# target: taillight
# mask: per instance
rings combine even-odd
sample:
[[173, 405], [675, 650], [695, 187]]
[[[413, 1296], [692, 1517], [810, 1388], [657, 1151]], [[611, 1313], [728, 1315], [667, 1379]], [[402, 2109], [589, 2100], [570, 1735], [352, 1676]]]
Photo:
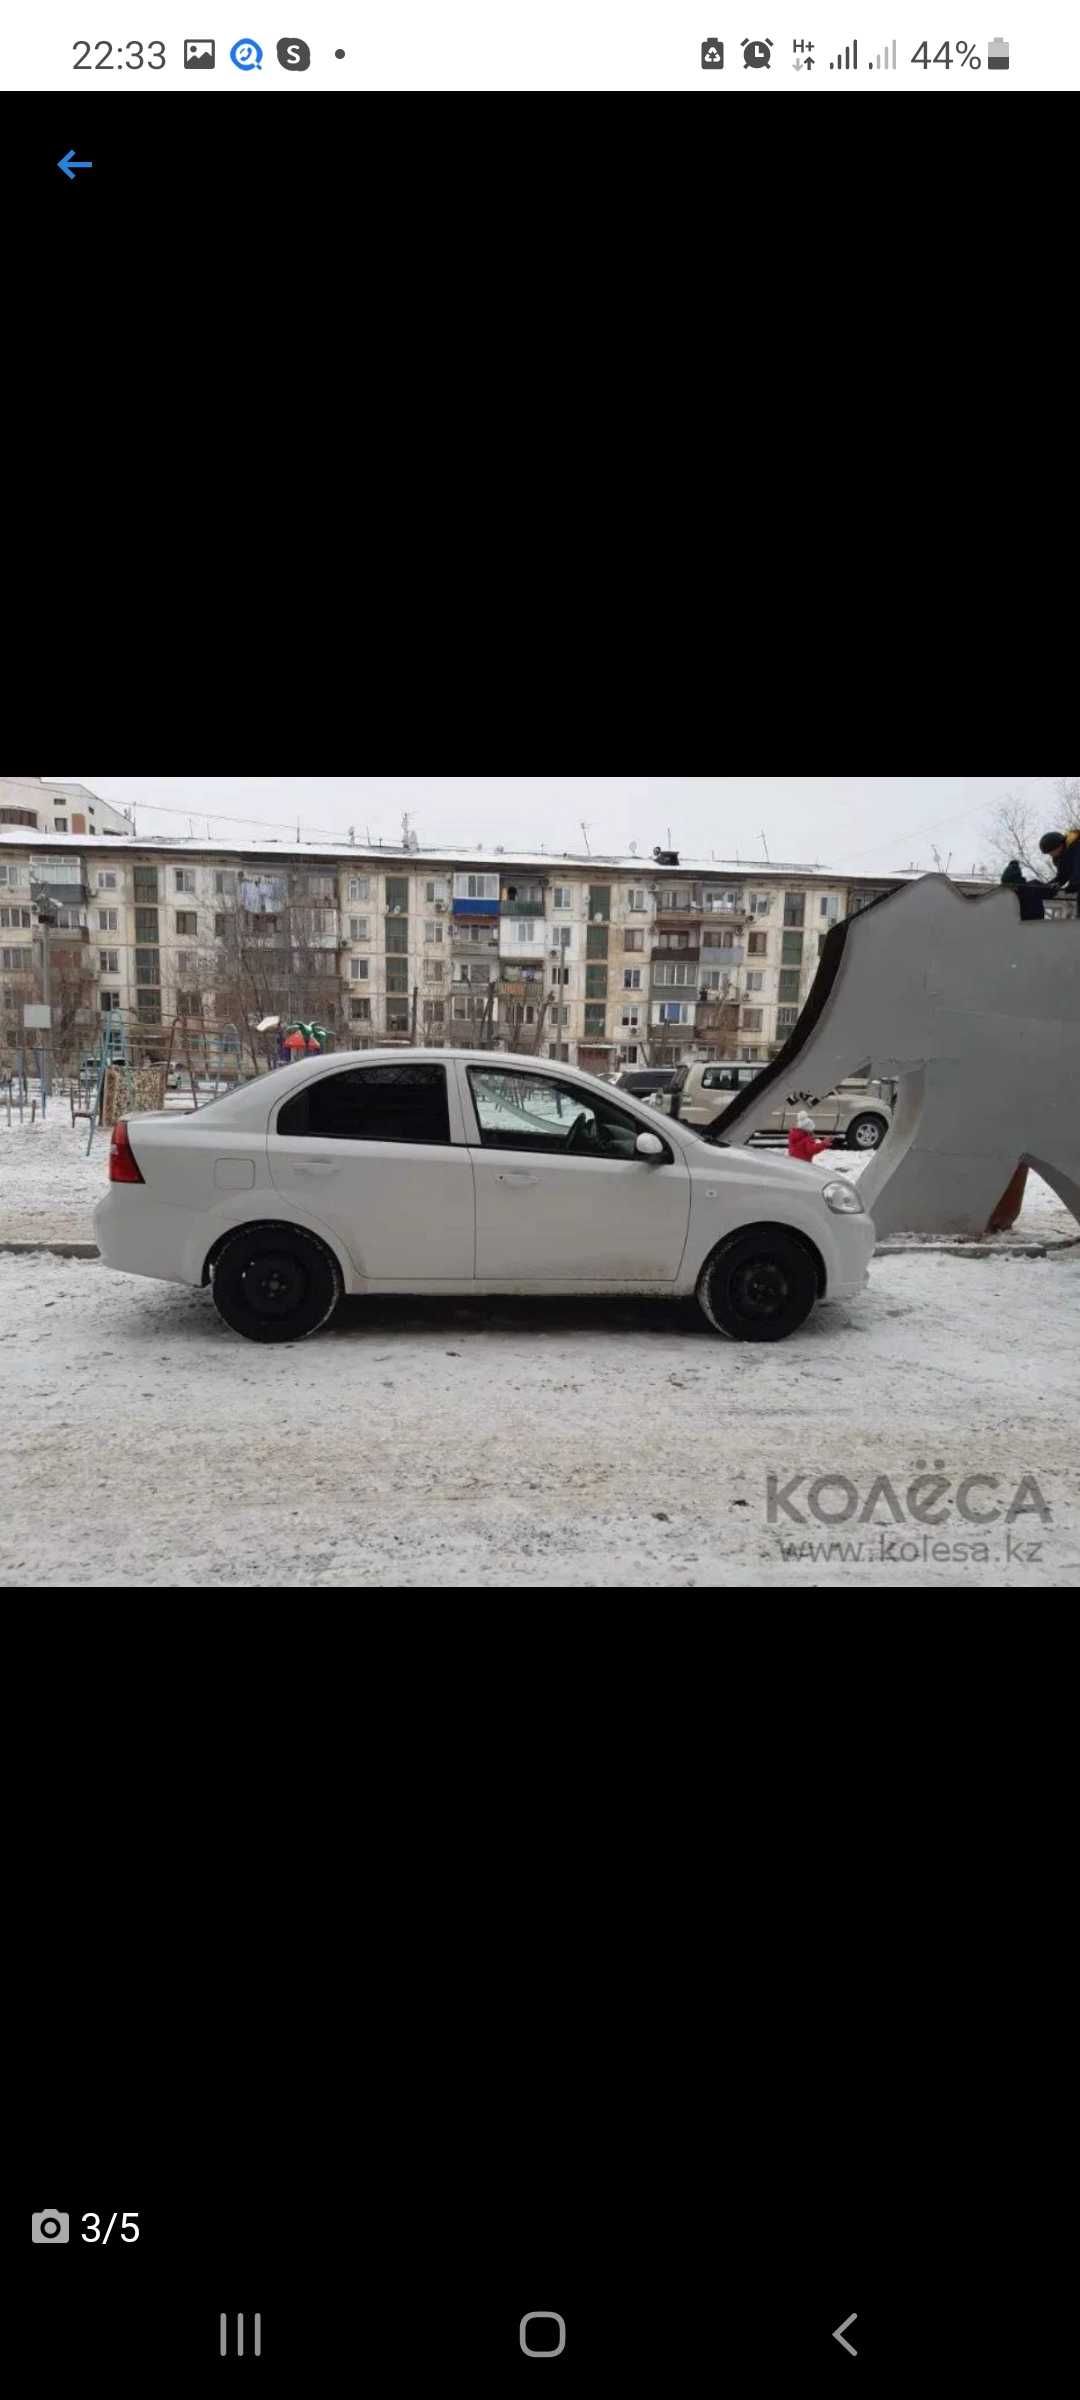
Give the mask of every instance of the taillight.
[[144, 1180], [130, 1143], [126, 1121], [120, 1120], [113, 1126], [110, 1145], [108, 1175], [111, 1182], [130, 1184], [142, 1184]]

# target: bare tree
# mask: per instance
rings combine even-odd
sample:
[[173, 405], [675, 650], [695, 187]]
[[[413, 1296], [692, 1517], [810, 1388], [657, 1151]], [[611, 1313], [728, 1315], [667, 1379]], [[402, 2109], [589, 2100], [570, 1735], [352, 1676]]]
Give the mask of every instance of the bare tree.
[[1003, 797], [985, 819], [984, 827], [992, 865], [1000, 869], [1016, 858], [1028, 874], [1038, 874], [1042, 864], [1038, 851], [1040, 827], [1031, 804], [1020, 796], [1010, 794]]
[[1080, 823], [1080, 776], [1054, 778], [1054, 787], [1060, 809], [1060, 829], [1064, 831]]

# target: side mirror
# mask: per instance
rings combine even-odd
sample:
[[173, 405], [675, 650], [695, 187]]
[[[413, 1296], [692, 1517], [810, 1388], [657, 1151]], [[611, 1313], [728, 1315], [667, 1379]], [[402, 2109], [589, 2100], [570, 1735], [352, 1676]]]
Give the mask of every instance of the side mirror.
[[638, 1157], [655, 1162], [662, 1159], [665, 1154], [665, 1146], [660, 1137], [645, 1130], [638, 1133], [635, 1143], [635, 1152]]

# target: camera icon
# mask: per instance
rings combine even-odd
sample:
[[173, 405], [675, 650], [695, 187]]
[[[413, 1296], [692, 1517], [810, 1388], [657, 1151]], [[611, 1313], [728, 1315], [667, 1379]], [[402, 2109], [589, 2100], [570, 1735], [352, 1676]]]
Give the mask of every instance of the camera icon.
[[69, 2214], [57, 2210], [45, 2210], [32, 2214], [32, 2243], [69, 2243]]

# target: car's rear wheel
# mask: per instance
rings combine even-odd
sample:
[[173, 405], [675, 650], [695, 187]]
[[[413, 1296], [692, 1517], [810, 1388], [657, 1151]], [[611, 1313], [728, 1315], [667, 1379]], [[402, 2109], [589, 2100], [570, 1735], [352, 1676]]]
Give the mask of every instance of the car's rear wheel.
[[817, 1296], [818, 1280], [813, 1256], [800, 1242], [781, 1228], [765, 1226], [732, 1236], [713, 1253], [702, 1272], [697, 1289], [698, 1302], [713, 1329], [737, 1340], [777, 1341], [796, 1330], [810, 1314]]
[[300, 1340], [317, 1331], [331, 1317], [343, 1289], [337, 1263], [323, 1246], [300, 1229], [282, 1225], [266, 1224], [241, 1229], [228, 1240], [216, 1258], [211, 1275], [212, 1297], [220, 1315], [232, 1330], [257, 1342], [284, 1342]]
[[845, 1139], [847, 1147], [862, 1151], [876, 1149], [883, 1141], [888, 1128], [885, 1120], [875, 1113], [863, 1113], [854, 1118], [848, 1128]]

